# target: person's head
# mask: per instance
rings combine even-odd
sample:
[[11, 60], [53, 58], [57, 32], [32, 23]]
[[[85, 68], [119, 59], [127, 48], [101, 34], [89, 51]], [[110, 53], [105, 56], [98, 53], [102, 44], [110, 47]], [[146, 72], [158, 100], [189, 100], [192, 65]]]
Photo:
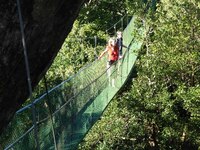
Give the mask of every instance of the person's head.
[[117, 37], [120, 38], [122, 37], [122, 32], [121, 31], [117, 31]]
[[108, 42], [108, 45], [111, 46], [115, 46], [116, 42], [115, 38], [110, 38]]

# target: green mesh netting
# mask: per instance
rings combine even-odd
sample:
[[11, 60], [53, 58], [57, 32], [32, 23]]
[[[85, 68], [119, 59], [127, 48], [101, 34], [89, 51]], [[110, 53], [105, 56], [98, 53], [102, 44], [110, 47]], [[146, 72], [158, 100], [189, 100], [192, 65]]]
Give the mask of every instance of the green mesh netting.
[[[124, 30], [123, 34], [124, 44], [129, 48], [123, 50], [124, 57], [108, 69], [106, 67], [107, 57], [105, 57], [92, 63], [84, 68], [71, 78], [52, 89], [46, 94], [35, 100], [35, 105], [37, 124], [37, 131], [36, 131], [39, 143], [39, 147], [41, 150], [66, 149], [76, 149], [78, 145], [92, 126], [99, 118], [108, 104], [125, 82], [132, 68], [137, 57], [137, 52], [141, 47], [142, 43], [142, 39], [136, 37], [142, 37], [142, 28], [135, 27], [134, 22], [134, 18], [132, 18], [130, 22]], [[29, 105], [18, 111], [6, 130], [0, 138], [0, 149], [25, 150], [32, 150], [37, 149], [34, 133], [34, 126], [33, 126], [31, 105]], [[137, 30], [137, 36], [132, 31]]]

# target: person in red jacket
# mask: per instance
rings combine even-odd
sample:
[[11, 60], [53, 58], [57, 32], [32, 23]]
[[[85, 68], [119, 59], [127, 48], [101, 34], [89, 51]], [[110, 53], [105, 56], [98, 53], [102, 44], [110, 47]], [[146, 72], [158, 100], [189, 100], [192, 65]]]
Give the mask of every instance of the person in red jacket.
[[107, 44], [106, 48], [101, 54], [98, 59], [99, 59], [107, 53], [108, 53], [108, 67], [110, 67], [114, 62], [118, 60], [119, 54], [119, 49], [117, 43], [116, 45], [116, 40], [114, 38], [110, 38], [108, 42], [108, 46]]
[[[108, 45], [107, 45], [105, 50], [101, 53], [98, 59], [99, 59], [107, 53], [108, 53], [108, 62], [107, 66], [108, 70], [106, 71], [108, 71], [109, 83], [110, 85], [110, 67], [113, 63], [117, 61], [119, 57], [119, 48], [117, 44], [115, 39], [114, 38], [110, 38], [108, 42]], [[114, 79], [112, 79], [112, 86], [115, 87], [114, 84]]]

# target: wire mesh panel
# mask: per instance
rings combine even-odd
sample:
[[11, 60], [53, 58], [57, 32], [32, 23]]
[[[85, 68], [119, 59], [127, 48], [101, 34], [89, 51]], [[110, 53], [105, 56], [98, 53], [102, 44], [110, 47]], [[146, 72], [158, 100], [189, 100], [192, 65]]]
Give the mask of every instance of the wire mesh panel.
[[[10, 144], [16, 141], [21, 137], [26, 137], [30, 135], [32, 130], [33, 130], [32, 113], [31, 107], [27, 107], [26, 109], [21, 112], [15, 114], [15, 115], [13, 119], [9, 124], [6, 131], [4, 131], [4, 132], [0, 138], [0, 147], [5, 148], [6, 144]], [[20, 143], [23, 143], [24, 139], [21, 139], [17, 145], [14, 147], [19, 147], [18, 145], [24, 146]], [[28, 147], [27, 141], [23, 144], [26, 145]], [[30, 140], [28, 141], [31, 141], [31, 136], [29, 138]], [[34, 135], [33, 137], [33, 142], [34, 140]], [[34, 143], [33, 145], [35, 145]]]
[[[50, 90], [39, 98], [34, 101], [35, 111], [37, 126], [33, 126], [32, 118], [31, 105], [26, 106], [17, 113], [9, 125], [8, 129], [2, 135], [0, 138], [1, 147], [4, 149], [28, 149], [32, 150], [36, 149], [36, 144], [34, 130], [36, 128], [38, 141], [40, 150], [63, 149], [76, 149], [78, 145], [92, 126], [99, 118], [111, 100], [125, 82], [133, 66], [137, 56], [137, 50], [142, 46], [142, 40], [135, 38], [132, 32], [134, 29], [134, 17], [130, 22], [123, 32], [124, 44], [129, 48], [123, 50], [124, 57], [109, 68], [106, 67], [107, 57], [105, 57], [90, 64], [81, 69], [77, 74]], [[142, 29], [139, 33], [142, 34]]]

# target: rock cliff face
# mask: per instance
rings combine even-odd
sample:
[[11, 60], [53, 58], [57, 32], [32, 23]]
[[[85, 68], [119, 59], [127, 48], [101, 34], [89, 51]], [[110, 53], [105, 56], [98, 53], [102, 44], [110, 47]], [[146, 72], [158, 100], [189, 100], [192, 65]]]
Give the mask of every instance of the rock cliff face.
[[[81, 7], [85, 0], [20, 0], [24, 25], [25, 33], [25, 37], [31, 76], [32, 86], [34, 88], [45, 73], [51, 64], [62, 44], [67, 35], [70, 31], [72, 27], [73, 23], [77, 16]], [[17, 0], [1, 0], [0, 7], [0, 77], [0, 134], [12, 118], [17, 109], [19, 109], [22, 104], [29, 96], [27, 79], [25, 67], [23, 49], [22, 45], [20, 28], [19, 23], [17, 7]]]

